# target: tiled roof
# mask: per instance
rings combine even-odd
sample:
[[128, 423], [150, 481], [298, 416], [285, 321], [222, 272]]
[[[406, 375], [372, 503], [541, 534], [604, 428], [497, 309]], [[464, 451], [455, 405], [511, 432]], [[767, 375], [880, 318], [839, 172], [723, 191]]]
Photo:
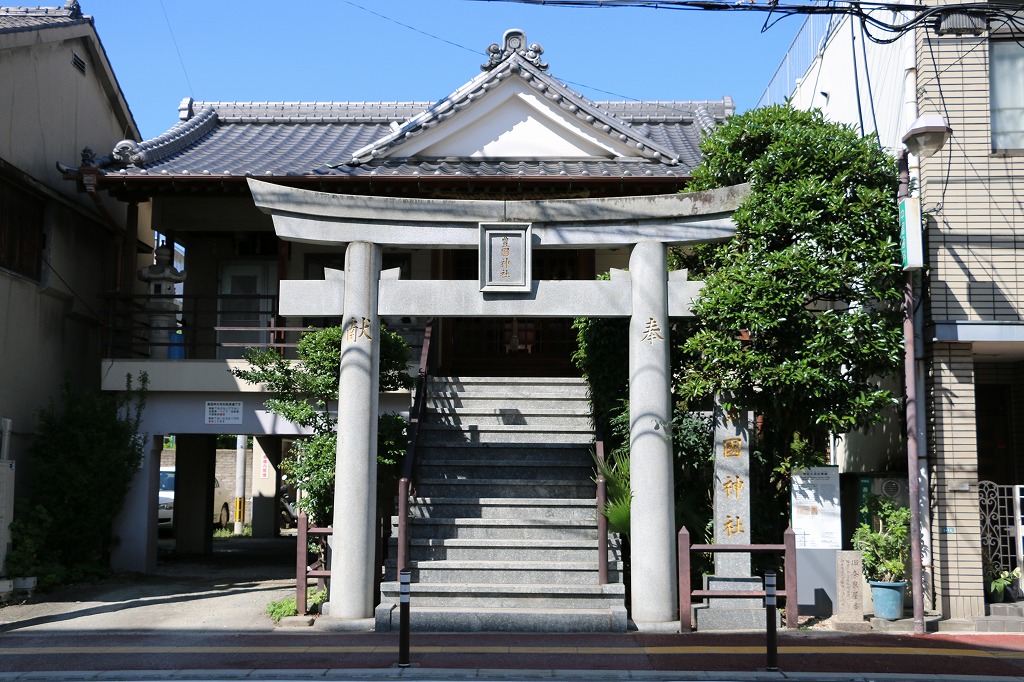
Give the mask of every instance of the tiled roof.
[[[354, 152], [392, 133], [390, 123], [400, 121], [404, 117], [391, 114], [417, 108], [419, 103], [386, 103], [379, 108], [375, 103], [334, 103], [319, 106], [318, 113], [294, 114], [302, 105], [295, 103], [257, 105], [250, 103], [228, 105], [232, 112], [244, 111], [244, 115], [225, 120], [220, 118], [220, 106], [203, 103], [201, 112], [158, 137], [142, 143], [122, 142], [115, 148], [112, 163], [104, 168], [107, 174], [125, 176], [148, 175], [294, 176], [303, 175], [363, 176], [372, 175], [408, 176], [427, 175], [554, 175], [629, 176], [634, 175], [685, 176], [699, 161], [700, 125], [691, 118], [678, 114], [697, 107], [691, 102], [671, 102], [651, 106], [653, 123], [642, 123], [644, 107], [631, 103], [633, 125], [652, 142], [671, 149], [679, 156], [678, 166], [641, 160], [566, 160], [532, 161], [461, 159], [435, 159], [390, 157], [359, 164], [347, 163]], [[356, 118], [336, 112], [358, 111]]]
[[83, 15], [77, 0], [68, 0], [64, 7], [0, 7], [0, 33], [8, 33], [82, 24], [91, 22], [93, 18]]
[[[506, 51], [492, 45], [490, 62], [478, 76], [439, 102], [197, 102], [186, 99], [179, 108], [181, 122], [159, 137], [142, 142], [122, 141], [99, 165], [103, 174], [123, 178], [143, 176], [370, 177], [476, 176], [489, 177], [628, 176], [685, 177], [700, 162], [699, 143], [702, 135], [734, 112], [731, 98], [713, 102], [658, 101], [654, 102], [592, 102], [547, 74], [539, 55], [543, 50], [534, 44], [528, 49], [507, 49], [516, 32], [506, 32]], [[456, 157], [434, 158], [408, 151], [408, 141], [465, 110], [514, 74], [535, 97], [542, 97], [588, 135], [609, 140], [609, 147], [621, 149], [619, 157], [549, 159]]]

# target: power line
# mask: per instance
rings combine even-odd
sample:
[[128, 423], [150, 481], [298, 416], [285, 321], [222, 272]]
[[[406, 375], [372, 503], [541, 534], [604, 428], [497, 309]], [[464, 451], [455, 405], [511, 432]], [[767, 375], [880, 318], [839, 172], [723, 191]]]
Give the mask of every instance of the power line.
[[163, 0], [160, 0], [160, 6], [164, 16], [172, 42], [175, 48], [189, 91], [190, 96], [194, 98], [194, 92], [179, 48], [166, 10], [164, 5]]
[[[566, 7], [585, 9], [640, 8], [660, 10], [761, 12], [768, 14], [761, 31], [765, 32], [780, 20], [788, 16], [824, 14], [854, 16], [862, 22], [866, 38], [881, 44], [893, 42], [909, 31], [930, 24], [938, 25], [950, 17], [966, 17], [970, 31], [985, 29], [992, 20], [1014, 21], [1013, 14], [1024, 9], [1024, 3], [1001, 0], [991, 0], [987, 2], [946, 4], [930, 6], [879, 2], [839, 2], [832, 0], [781, 3], [776, 0], [760, 0], [732, 0], [727, 2], [719, 0], [468, 0], [475, 2], [499, 2]], [[886, 20], [878, 16], [880, 9], [902, 18]], [[883, 37], [870, 33], [868, 26], [890, 35]], [[909, 17], [903, 21], [904, 12]]]
[[[422, 30], [416, 27], [375, 11], [350, 0], [344, 0], [345, 3], [355, 8], [394, 24], [451, 46], [479, 55], [486, 57], [487, 51], [475, 49]], [[566, 84], [615, 97], [625, 101], [641, 102], [645, 100], [620, 94], [583, 83], [566, 79], [559, 79]], [[688, 113], [687, 111], [659, 102], [658, 107], [667, 111], [674, 111], [682, 113]]]

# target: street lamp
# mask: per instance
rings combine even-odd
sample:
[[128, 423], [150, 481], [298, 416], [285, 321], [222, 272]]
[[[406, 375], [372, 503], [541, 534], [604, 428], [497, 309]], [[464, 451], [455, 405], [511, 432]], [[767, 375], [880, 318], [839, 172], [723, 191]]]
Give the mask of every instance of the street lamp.
[[[915, 339], [913, 277], [914, 270], [923, 268], [924, 258], [920, 243], [921, 221], [919, 204], [910, 199], [908, 151], [922, 161], [942, 149], [952, 131], [940, 114], [925, 114], [917, 118], [902, 139], [905, 146], [897, 155], [899, 178], [898, 196], [902, 234], [903, 265], [905, 274], [903, 303], [904, 309], [903, 329], [904, 333], [908, 475], [908, 494], [910, 502], [911, 566], [911, 585], [915, 634], [925, 634], [923, 591], [923, 584], [918, 452]], [[917, 249], [910, 245], [915, 238]]]

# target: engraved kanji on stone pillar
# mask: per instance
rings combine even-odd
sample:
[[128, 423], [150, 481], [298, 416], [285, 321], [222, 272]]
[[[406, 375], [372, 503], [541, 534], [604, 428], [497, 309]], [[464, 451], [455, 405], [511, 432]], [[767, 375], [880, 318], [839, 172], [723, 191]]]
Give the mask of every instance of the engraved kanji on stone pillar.
[[[751, 419], [748, 413], [736, 411], [727, 413], [722, 407], [721, 400], [716, 399], [715, 412], [714, 507], [714, 538], [716, 544], [751, 544], [750, 513], [750, 489], [749, 432]], [[746, 553], [715, 553], [715, 576], [720, 577], [749, 577], [751, 570], [750, 555]]]

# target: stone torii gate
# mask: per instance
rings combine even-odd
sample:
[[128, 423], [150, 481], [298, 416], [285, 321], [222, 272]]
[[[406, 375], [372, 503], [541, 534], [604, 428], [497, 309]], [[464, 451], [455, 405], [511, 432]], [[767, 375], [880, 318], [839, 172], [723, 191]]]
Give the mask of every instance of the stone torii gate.
[[[344, 272], [328, 271], [322, 281], [280, 281], [280, 314], [287, 316], [342, 316], [346, 326], [341, 348], [340, 382], [346, 394], [339, 402], [334, 532], [339, 551], [332, 554], [329, 616], [361, 629], [372, 627], [376, 490], [376, 444], [380, 316], [497, 317], [629, 317], [630, 432], [632, 505], [631, 514], [632, 618], [641, 629], [661, 629], [678, 620], [671, 437], [666, 431], [672, 418], [669, 355], [669, 317], [686, 317], [702, 283], [687, 281], [685, 271], [667, 273], [667, 245], [727, 240], [734, 232], [731, 214], [750, 190], [744, 185], [696, 193], [615, 198], [507, 201], [414, 199], [330, 194], [248, 180], [256, 206], [273, 217], [276, 232], [282, 240], [325, 245], [347, 244]], [[610, 281], [536, 281], [529, 276], [532, 248], [632, 247], [628, 271], [612, 270]], [[479, 248], [481, 281], [399, 280], [397, 270], [381, 271], [382, 246], [429, 248]]]

